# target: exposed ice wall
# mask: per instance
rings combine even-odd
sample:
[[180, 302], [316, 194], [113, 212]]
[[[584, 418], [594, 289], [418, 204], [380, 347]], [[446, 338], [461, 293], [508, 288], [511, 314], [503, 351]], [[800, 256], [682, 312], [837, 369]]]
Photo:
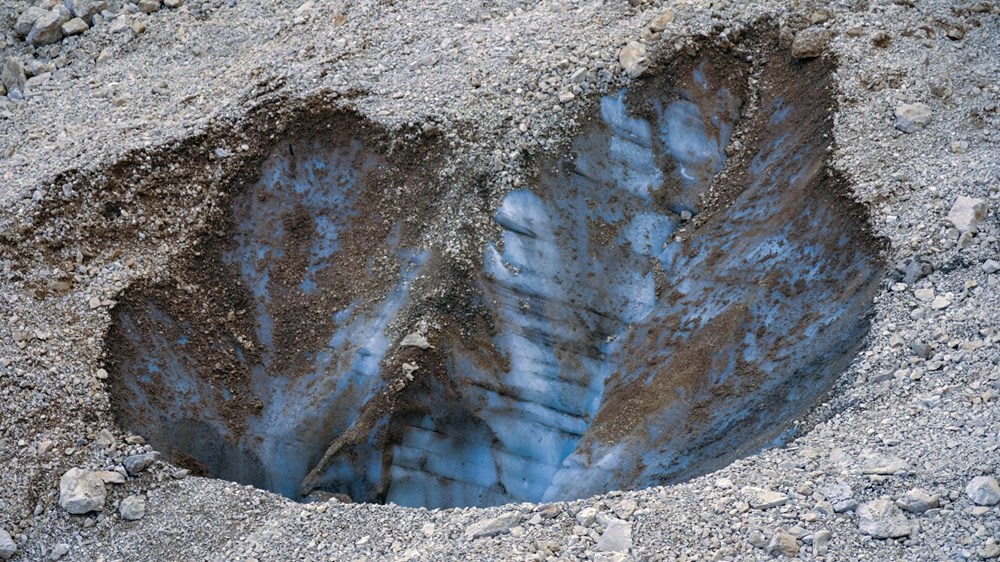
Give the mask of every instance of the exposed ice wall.
[[[412, 281], [430, 266], [432, 252], [402, 244], [398, 225], [344, 262], [347, 234], [368, 218], [361, 202], [386, 161], [359, 140], [333, 147], [304, 143], [275, 149], [259, 181], [234, 202], [232, 240], [218, 256], [252, 300], [252, 345], [212, 323], [176, 316], [184, 309], [162, 296], [140, 297], [116, 312], [116, 328], [130, 347], [120, 358], [115, 375], [133, 400], [134, 429], [148, 435], [156, 447], [190, 456], [215, 475], [263, 486], [296, 498], [304, 476], [315, 469], [307, 485], [365, 500], [434, 507], [564, 499], [620, 488], [647, 486], [690, 475], [763, 444], [823, 391], [852, 355], [867, 328], [864, 318], [881, 265], [834, 197], [822, 190], [826, 149], [813, 108], [765, 95], [761, 128], [735, 200], [692, 232], [680, 214], [699, 215], [698, 200], [726, 164], [726, 151], [742, 106], [706, 58], [665, 91], [618, 92], [600, 100], [600, 119], [576, 139], [568, 156], [545, 168], [533, 186], [507, 194], [494, 215], [503, 235], [483, 249], [482, 267], [473, 283], [489, 331], [470, 338], [431, 334], [436, 349], [416, 353], [417, 381], [403, 388], [391, 389], [388, 359], [397, 347], [387, 330], [413, 300]], [[237, 361], [247, 380], [230, 388], [212, 377], [219, 360]], [[389, 255], [395, 271], [386, 289], [358, 290], [375, 283], [375, 256]], [[249, 395], [260, 407], [236, 427], [226, 409]], [[394, 393], [394, 399], [369, 409], [377, 394]], [[299, 318], [307, 309], [321, 309], [314, 321]], [[686, 243], [676, 237], [681, 227], [689, 228]], [[190, 352], [197, 339], [203, 356]]]

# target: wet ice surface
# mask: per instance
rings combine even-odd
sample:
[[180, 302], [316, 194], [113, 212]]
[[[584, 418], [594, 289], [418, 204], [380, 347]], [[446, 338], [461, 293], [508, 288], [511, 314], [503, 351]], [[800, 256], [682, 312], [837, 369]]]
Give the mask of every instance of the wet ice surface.
[[[382, 158], [356, 143], [287, 157], [280, 149], [268, 162], [261, 180], [236, 201], [234, 244], [220, 258], [234, 269], [252, 297], [257, 354], [247, 355], [238, 341], [215, 340], [250, 375], [247, 389], [261, 406], [237, 432], [218, 414], [230, 397], [203, 374], [212, 367], [185, 352], [189, 332], [200, 328], [168, 315], [153, 298], [120, 310], [115, 322], [133, 349], [119, 363], [120, 378], [135, 398], [133, 429], [148, 435], [156, 447], [192, 456], [213, 475], [266, 487], [295, 498], [305, 475], [313, 469], [307, 487], [349, 494], [357, 501], [389, 501], [403, 505], [438, 507], [565, 499], [622, 488], [646, 487], [703, 472], [768, 443], [825, 390], [854, 354], [868, 329], [865, 317], [881, 269], [871, 245], [861, 243], [856, 225], [822, 188], [826, 142], [805, 128], [783, 125], [813, 110], [776, 98], [765, 107], [768, 128], [745, 172], [747, 185], [730, 206], [707, 221], [683, 243], [677, 240], [681, 212], [698, 213], [698, 199], [722, 168], [742, 104], [732, 92], [714, 83], [707, 61], [682, 78], [676, 92], [649, 98], [645, 115], [635, 114], [625, 90], [600, 100], [600, 121], [576, 139], [570, 155], [544, 170], [534, 186], [507, 194], [494, 216], [503, 238], [486, 246], [475, 289], [495, 331], [480, 337], [433, 341], [447, 376], [426, 378], [400, 392], [400, 406], [373, 419], [363, 408], [389, 385], [385, 362], [395, 345], [386, 330], [411, 298], [411, 282], [426, 266], [430, 252], [402, 246], [397, 230], [372, 244], [394, 256], [400, 273], [393, 287], [372, 300], [348, 300], [330, 310], [325, 345], [303, 350], [275, 336], [288, 298], [321, 293], [336, 263], [344, 230], [357, 218], [357, 197]], [[306, 229], [307, 245], [291, 245], [293, 228]]]

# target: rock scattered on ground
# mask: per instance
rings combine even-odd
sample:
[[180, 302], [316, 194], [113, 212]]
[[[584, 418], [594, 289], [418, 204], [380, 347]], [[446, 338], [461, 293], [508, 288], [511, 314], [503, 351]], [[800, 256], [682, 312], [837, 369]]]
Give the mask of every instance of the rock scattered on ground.
[[106, 492], [103, 481], [91, 471], [77, 468], [72, 468], [63, 474], [60, 480], [59, 495], [59, 505], [70, 514], [80, 515], [95, 511], [102, 511], [106, 497]]

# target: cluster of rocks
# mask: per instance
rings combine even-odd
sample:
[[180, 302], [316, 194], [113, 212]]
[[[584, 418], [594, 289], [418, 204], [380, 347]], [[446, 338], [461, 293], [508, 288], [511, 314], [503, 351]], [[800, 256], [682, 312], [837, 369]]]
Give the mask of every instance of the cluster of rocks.
[[[115, 19], [119, 14], [108, 10], [109, 4], [107, 0], [45, 0], [39, 5], [26, 8], [16, 20], [14, 30], [18, 37], [25, 39], [32, 46], [42, 46], [54, 44], [67, 37], [83, 33], [92, 27]], [[176, 8], [184, 4], [182, 0], [150, 0], [139, 0], [138, 3], [127, 3], [123, 8], [126, 13], [140, 12], [150, 14], [159, 10], [163, 7]]]

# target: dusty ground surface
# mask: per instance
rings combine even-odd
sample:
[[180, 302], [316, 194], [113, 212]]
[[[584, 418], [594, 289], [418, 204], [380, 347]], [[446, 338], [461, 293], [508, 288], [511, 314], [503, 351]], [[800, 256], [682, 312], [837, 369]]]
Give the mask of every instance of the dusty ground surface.
[[[1000, 473], [1000, 374], [996, 218], [992, 209], [973, 232], [961, 232], [947, 216], [959, 195], [995, 204], [1000, 188], [1000, 8], [984, 2], [709, 3], [543, 2], [204, 2], [144, 13], [135, 6], [109, 6], [107, 21], [48, 47], [29, 47], [13, 28], [26, 3], [0, 0], [1, 59], [11, 56], [37, 75], [16, 95], [0, 98], [0, 231], [2, 235], [0, 386], [0, 555], [13, 550], [14, 559], [431, 560], [470, 559], [736, 560], [791, 556], [837, 560], [962, 560], [1000, 557], [1000, 489], [993, 498], [989, 481]], [[683, 484], [545, 506], [522, 504], [489, 509], [417, 510], [378, 505], [298, 504], [266, 492], [215, 480], [181, 476], [162, 463], [111, 486], [100, 514], [71, 515], [58, 505], [60, 476], [69, 468], [111, 469], [147, 446], [116, 429], [101, 365], [110, 307], [125, 286], [162, 275], [175, 256], [184, 254], [217, 205], [215, 182], [241, 174], [239, 154], [265, 150], [267, 139], [254, 138], [244, 123], [278, 122], [300, 102], [350, 107], [402, 136], [439, 136], [463, 164], [490, 170], [483, 197], [492, 201], [524, 181], [524, 155], [557, 147], [597, 96], [627, 82], [618, 54], [631, 40], [643, 43], [654, 61], [679, 55], [708, 35], [721, 43], [761, 24], [782, 27], [786, 37], [808, 27], [827, 28], [832, 38], [823, 56], [835, 57], [836, 117], [830, 147], [837, 167], [872, 211], [875, 231], [889, 240], [889, 263], [898, 264], [875, 303], [871, 339], [828, 400], [809, 415], [797, 440]], [[473, 229], [481, 238], [457, 231], [490, 216], [444, 196], [440, 203], [455, 229], [432, 234], [480, 249], [489, 229]], [[928, 104], [930, 121], [906, 134], [896, 127], [896, 109], [911, 103]], [[145, 499], [145, 516], [123, 521], [119, 504], [130, 495]], [[648, 26], [669, 9], [674, 20], [655, 34]], [[496, 517], [489, 530], [475, 524]]]

